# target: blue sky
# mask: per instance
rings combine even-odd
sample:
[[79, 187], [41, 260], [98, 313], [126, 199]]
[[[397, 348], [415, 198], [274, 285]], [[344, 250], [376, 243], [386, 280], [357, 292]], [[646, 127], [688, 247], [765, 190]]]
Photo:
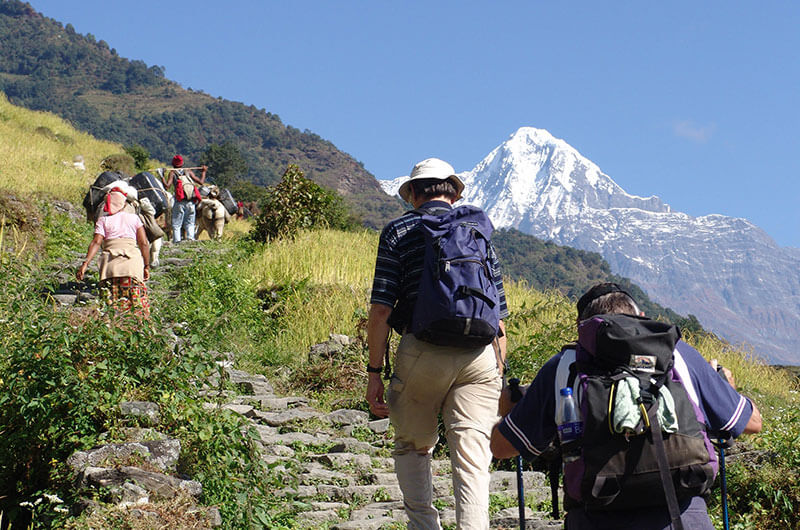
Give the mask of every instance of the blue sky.
[[800, 29], [800, 2], [655, 2], [427, 1], [370, 1], [142, 0], [135, 2], [30, 0], [35, 10], [109, 43], [122, 56], [165, 67], [167, 77], [188, 87], [278, 113], [284, 123], [317, 133], [361, 161], [379, 179], [406, 175], [416, 161], [434, 155], [451, 161], [458, 171], [468, 170], [521, 125], [543, 128], [577, 148], [631, 194], [659, 196], [676, 210], [696, 216], [717, 213], [750, 219], [783, 246], [800, 247]]

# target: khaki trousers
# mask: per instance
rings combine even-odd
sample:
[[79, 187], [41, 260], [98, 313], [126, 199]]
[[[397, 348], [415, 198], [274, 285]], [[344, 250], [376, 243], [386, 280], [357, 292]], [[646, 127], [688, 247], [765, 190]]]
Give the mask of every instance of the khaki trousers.
[[459, 529], [489, 529], [489, 491], [491, 454], [489, 444], [491, 429], [498, 420], [498, 402], [502, 384], [493, 345], [471, 350], [433, 345], [419, 340], [408, 332], [402, 338], [397, 351], [395, 369], [387, 393], [391, 421], [395, 429], [395, 466], [409, 521], [408, 529], [441, 529], [438, 512], [432, 505], [431, 453], [438, 439], [438, 415], [442, 415], [451, 458], [457, 525]]

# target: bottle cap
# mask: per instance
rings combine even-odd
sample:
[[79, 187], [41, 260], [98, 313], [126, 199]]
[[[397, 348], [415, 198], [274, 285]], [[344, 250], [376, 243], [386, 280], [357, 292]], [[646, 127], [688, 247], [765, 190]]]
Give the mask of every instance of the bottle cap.
[[565, 387], [560, 390], [560, 394], [563, 396], [568, 396], [572, 395], [572, 388], [570, 387]]

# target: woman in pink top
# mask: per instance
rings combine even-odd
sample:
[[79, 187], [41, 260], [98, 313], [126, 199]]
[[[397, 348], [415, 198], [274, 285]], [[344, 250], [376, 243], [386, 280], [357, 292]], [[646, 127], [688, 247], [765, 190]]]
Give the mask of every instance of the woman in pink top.
[[118, 188], [114, 188], [107, 194], [104, 209], [105, 214], [97, 220], [93, 239], [89, 245], [86, 258], [78, 270], [76, 276], [79, 281], [83, 279], [89, 264], [97, 252], [102, 248], [102, 252], [99, 261], [101, 288], [109, 293], [111, 301], [120, 309], [131, 310], [139, 316], [149, 317], [149, 303], [144, 282], [149, 279], [150, 272], [149, 257], [149, 244], [143, 224], [138, 215], [125, 211], [126, 195]]

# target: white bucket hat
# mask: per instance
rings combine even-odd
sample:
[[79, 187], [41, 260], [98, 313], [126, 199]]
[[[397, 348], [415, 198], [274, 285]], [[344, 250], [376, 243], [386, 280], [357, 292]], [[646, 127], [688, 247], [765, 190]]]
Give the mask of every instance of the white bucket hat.
[[409, 179], [402, 184], [398, 191], [399, 195], [407, 202], [411, 202], [410, 198], [411, 192], [411, 180], [430, 179], [444, 180], [449, 179], [455, 186], [457, 195], [455, 200], [461, 199], [464, 186], [463, 182], [456, 176], [454, 169], [450, 164], [442, 160], [435, 158], [428, 158], [416, 164], [412, 170]]

